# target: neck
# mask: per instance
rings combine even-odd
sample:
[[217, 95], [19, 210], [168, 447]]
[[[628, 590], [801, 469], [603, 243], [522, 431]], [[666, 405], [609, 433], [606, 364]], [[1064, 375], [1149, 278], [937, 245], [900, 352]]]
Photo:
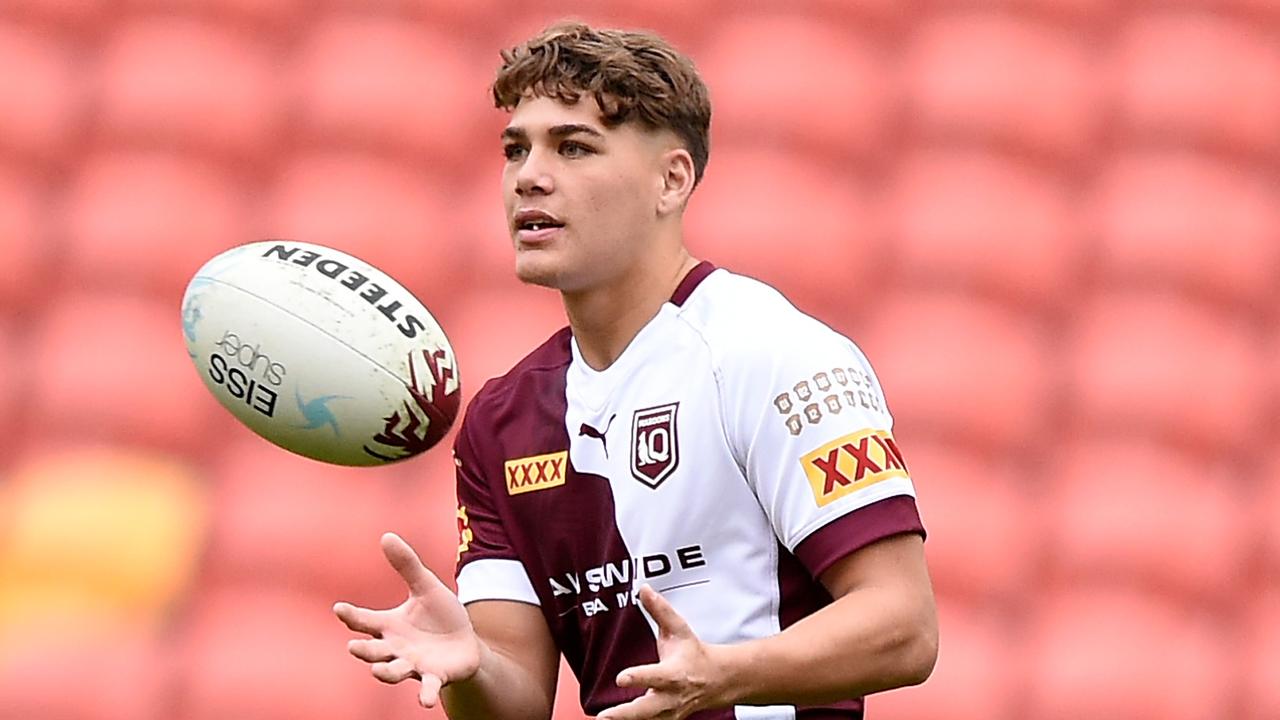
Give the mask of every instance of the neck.
[[611, 283], [573, 293], [562, 293], [566, 314], [584, 360], [594, 370], [604, 370], [613, 364], [639, 332], [659, 311], [664, 303], [671, 298], [680, 282], [698, 263], [682, 246], [676, 255], [658, 262], [645, 262]]

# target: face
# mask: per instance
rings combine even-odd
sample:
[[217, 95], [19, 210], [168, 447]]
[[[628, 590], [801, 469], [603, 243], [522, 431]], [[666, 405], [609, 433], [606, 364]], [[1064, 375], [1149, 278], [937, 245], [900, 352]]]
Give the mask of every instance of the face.
[[519, 102], [502, 137], [505, 160], [503, 183], [505, 210], [515, 247], [517, 275], [522, 281], [570, 292], [582, 291], [613, 281], [641, 260], [663, 217], [664, 163], [675, 144], [666, 133], [648, 131], [630, 121], [608, 129], [601, 120], [599, 106], [590, 96], [571, 106], [550, 98], [530, 96]]

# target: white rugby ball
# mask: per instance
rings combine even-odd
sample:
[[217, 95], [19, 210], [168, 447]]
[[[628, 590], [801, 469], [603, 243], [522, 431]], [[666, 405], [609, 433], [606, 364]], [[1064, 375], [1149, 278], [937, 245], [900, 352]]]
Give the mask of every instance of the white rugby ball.
[[182, 302], [183, 327], [188, 352], [206, 386], [222, 404], [254, 432], [285, 449], [324, 462], [353, 466], [381, 465], [413, 457], [438, 444], [455, 420], [460, 406], [460, 379], [454, 353], [444, 331], [424, 305], [400, 284], [375, 267], [348, 254], [310, 243], [271, 240], [238, 246], [213, 258], [194, 275]]

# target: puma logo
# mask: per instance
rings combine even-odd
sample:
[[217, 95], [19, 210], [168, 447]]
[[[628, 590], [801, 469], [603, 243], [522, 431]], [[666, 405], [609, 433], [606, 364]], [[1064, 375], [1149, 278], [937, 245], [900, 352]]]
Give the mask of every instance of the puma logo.
[[606, 435], [612, 423], [616, 417], [616, 412], [609, 419], [603, 432], [585, 423], [582, 423], [579, 430], [579, 437], [584, 436], [600, 440], [604, 449], [606, 457], [608, 459], [607, 440]]

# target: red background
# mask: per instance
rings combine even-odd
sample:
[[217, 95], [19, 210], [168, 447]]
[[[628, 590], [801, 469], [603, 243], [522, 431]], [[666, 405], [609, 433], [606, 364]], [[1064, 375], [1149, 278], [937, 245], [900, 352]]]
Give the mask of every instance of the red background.
[[[446, 576], [456, 547], [451, 465], [447, 451], [377, 472], [338, 470], [288, 456], [239, 427], [203, 390], [182, 348], [180, 293], [197, 266], [224, 248], [262, 237], [292, 237], [347, 249], [395, 274], [435, 311], [457, 348], [466, 397], [563, 323], [556, 295], [516, 284], [500, 209], [498, 131], [504, 120], [487, 98], [499, 51], [563, 14], [662, 31], [697, 61], [713, 94], [711, 165], [688, 213], [689, 243], [701, 257], [770, 282], [863, 346], [880, 374], [921, 500], [942, 621], [942, 658], [927, 685], [870, 699], [874, 719], [1280, 718], [1280, 344], [1276, 282], [1280, 265], [1280, 6], [1270, 0], [1107, 2], [1103, 0], [892, 0], [523, 2], [426, 0], [8, 0], [0, 5], [0, 500], [0, 719], [418, 718], [412, 687], [385, 689], [345, 652], [332, 601], [392, 605], [403, 591], [377, 551], [381, 531], [399, 530]], [[556, 717], [580, 717], [569, 677]]]

